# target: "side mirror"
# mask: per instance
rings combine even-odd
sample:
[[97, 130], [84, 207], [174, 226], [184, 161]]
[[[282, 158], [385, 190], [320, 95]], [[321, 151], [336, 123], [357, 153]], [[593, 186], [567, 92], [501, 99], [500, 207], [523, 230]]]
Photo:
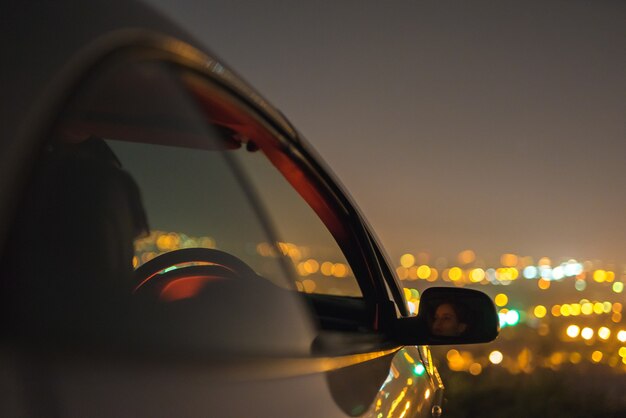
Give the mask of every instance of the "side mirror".
[[443, 287], [433, 287], [425, 290], [420, 299], [419, 309], [417, 317], [400, 318], [396, 320], [393, 328], [394, 338], [398, 343], [405, 345], [440, 345], [481, 343], [493, 341], [499, 334], [499, 319], [494, 304], [488, 296], [482, 292], [470, 289]]

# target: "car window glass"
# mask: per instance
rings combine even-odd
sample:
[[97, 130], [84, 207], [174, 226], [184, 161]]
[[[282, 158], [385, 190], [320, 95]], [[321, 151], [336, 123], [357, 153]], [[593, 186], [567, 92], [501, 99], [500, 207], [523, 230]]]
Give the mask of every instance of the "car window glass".
[[[235, 130], [224, 121], [224, 113], [218, 101], [202, 110], [180, 81], [180, 68], [160, 62], [128, 62], [124, 60], [105, 65], [89, 77], [72, 97], [46, 144], [22, 223], [29, 230], [21, 235], [26, 242], [35, 236], [51, 250], [29, 267], [27, 253], [15, 260], [22, 273], [26, 306], [42, 306], [40, 315], [24, 311], [25, 318], [46, 318], [54, 335], [114, 335], [146, 342], [158, 340], [158, 346], [188, 346], [212, 350], [268, 352], [309, 352], [312, 336], [308, 316], [294, 291], [292, 266], [280, 252], [279, 242], [234, 154], [255, 152], [243, 146]], [[272, 249], [272, 257], [258, 250], [263, 243]]]
[[[282, 240], [279, 244], [279, 251], [288, 257], [293, 265], [296, 275], [296, 288], [302, 292], [344, 296], [363, 296], [351, 268], [335, 239], [315, 213], [284, 178], [262, 155], [246, 153], [237, 153], [237, 158], [242, 168], [246, 170], [265, 206], [275, 229]], [[264, 256], [272, 256], [272, 251], [268, 243], [260, 243], [257, 247], [257, 251]]]

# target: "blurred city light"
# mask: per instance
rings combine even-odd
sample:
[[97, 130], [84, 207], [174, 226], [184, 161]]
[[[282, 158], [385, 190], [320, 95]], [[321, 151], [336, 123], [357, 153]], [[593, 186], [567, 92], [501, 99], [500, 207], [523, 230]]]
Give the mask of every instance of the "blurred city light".
[[494, 299], [495, 304], [500, 307], [505, 306], [508, 302], [508, 298], [506, 295], [506, 294], [501, 293], [497, 295], [496, 295]]
[[594, 333], [593, 329], [589, 328], [590, 327], [586, 327], [582, 329], [581, 334], [582, 338], [586, 340], [590, 340], [593, 337]]
[[575, 338], [579, 335], [580, 331], [580, 327], [579, 327], [576, 325], [571, 325], [567, 328], [566, 333], [570, 338]]
[[489, 361], [494, 364], [496, 364], [496, 365], [501, 363], [503, 359], [503, 355], [500, 351], [496, 350], [493, 350], [489, 355]]
[[411, 254], [406, 254], [402, 255], [400, 259], [400, 263], [402, 267], [408, 268], [414, 265], [415, 261], [415, 257]]

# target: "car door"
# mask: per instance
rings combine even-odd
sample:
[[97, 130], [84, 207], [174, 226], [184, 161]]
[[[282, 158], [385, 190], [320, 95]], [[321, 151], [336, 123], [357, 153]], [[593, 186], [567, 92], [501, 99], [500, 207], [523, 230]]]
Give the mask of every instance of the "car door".
[[8, 333], [13, 358], [3, 377], [3, 386], [19, 387], [19, 397], [5, 404], [6, 416], [230, 416], [390, 417], [430, 415], [436, 390], [442, 387], [426, 348], [397, 346], [385, 332], [384, 315], [395, 315], [394, 288], [384, 261], [350, 201], [284, 117], [221, 63], [188, 45], [166, 37], [148, 34], [127, 39], [118, 35], [101, 53], [60, 95], [41, 136], [35, 166], [18, 200], [20, 209], [12, 228], [8, 256], [13, 298], [8, 309], [15, 320]]

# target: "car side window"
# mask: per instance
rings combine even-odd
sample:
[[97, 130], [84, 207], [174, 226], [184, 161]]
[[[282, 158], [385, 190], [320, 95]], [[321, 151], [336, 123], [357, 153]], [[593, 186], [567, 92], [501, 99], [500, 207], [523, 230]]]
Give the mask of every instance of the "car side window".
[[[40, 245], [55, 247], [44, 258], [28, 266], [30, 254], [25, 252], [15, 259], [15, 271], [19, 271], [24, 306], [38, 307], [22, 315], [34, 326], [49, 321], [48, 333], [70, 335], [115, 335], [140, 340], [215, 350], [308, 353], [314, 336], [308, 312], [295, 291], [292, 245], [277, 236], [266, 210], [249, 178], [264, 176], [249, 159], [265, 159], [260, 147], [246, 133], [248, 114], [238, 112], [225, 94], [199, 99], [200, 92], [184, 80], [185, 69], [163, 62], [122, 59], [103, 65], [86, 79], [69, 101], [46, 142], [33, 186], [28, 193], [22, 223], [28, 231], [22, 234], [22, 245], [39, 235]], [[298, 242], [303, 256], [315, 257], [301, 247], [310, 241]], [[330, 256], [334, 266], [343, 261]], [[305, 292], [308, 284], [298, 282]]]

